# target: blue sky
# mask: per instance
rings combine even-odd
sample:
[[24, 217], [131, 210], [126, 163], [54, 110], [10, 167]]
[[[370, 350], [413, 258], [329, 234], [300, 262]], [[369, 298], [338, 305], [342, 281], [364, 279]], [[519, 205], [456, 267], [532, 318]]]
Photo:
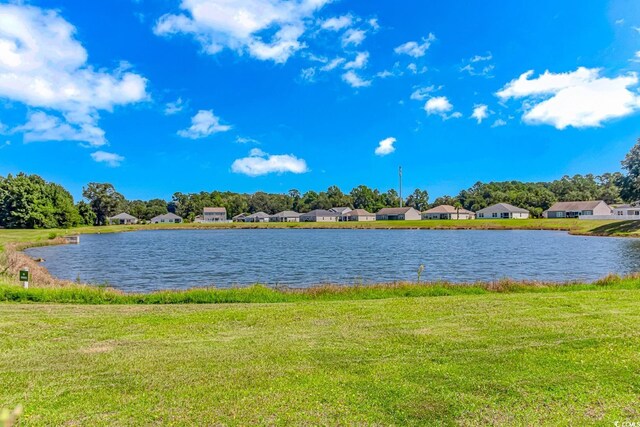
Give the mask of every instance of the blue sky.
[[111, 182], [129, 198], [170, 198], [171, 193], [219, 190], [285, 192], [290, 189], [321, 190], [335, 184], [347, 191], [360, 183], [383, 190], [396, 186], [398, 165], [403, 167], [405, 192], [426, 187], [432, 196], [454, 194], [480, 180], [552, 180], [567, 174], [619, 171], [619, 162], [640, 135], [640, 3], [634, 0], [584, 1], [435, 2], [422, 0], [393, 2], [306, 0], [97, 0], [93, 1], [36, 0], [0, 3], [0, 175], [25, 171], [65, 185], [77, 198], [87, 181]]

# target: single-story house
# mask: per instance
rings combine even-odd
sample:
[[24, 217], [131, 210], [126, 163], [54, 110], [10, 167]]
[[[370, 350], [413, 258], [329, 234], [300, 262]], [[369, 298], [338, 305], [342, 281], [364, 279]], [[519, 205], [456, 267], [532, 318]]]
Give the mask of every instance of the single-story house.
[[348, 213], [352, 211], [352, 209], [348, 207], [335, 207], [328, 210], [335, 213], [339, 215], [339, 221], [348, 221]]
[[109, 218], [109, 224], [129, 225], [138, 223], [138, 219], [135, 217], [127, 213], [121, 213], [119, 214]]
[[300, 214], [299, 221], [302, 222], [337, 222], [340, 216], [336, 213], [331, 211], [321, 209], [317, 209], [310, 212]]
[[270, 216], [270, 222], [300, 222], [300, 214], [296, 212], [287, 210], [285, 211], [279, 212], [275, 214]]
[[260, 211], [253, 214], [249, 215], [244, 218], [244, 222], [269, 222], [270, 218], [270, 216], [264, 212]]
[[181, 223], [183, 222], [183, 218], [173, 213], [166, 213], [168, 214], [159, 215], [155, 217], [154, 217], [149, 221], [152, 223]]
[[548, 218], [577, 218], [584, 215], [611, 215], [612, 209], [603, 201], [578, 201], [574, 202], [558, 202], [554, 204], [547, 210], [543, 213], [543, 217]]
[[614, 206], [612, 207], [613, 211], [613, 219], [621, 219], [615, 217], [640, 217], [640, 203], [635, 202], [637, 203], [625, 204]]
[[494, 205], [493, 205], [477, 211], [476, 216], [477, 219], [525, 219], [529, 218], [530, 214], [528, 210], [511, 205], [507, 203], [499, 203]]
[[422, 213], [422, 219], [429, 220], [465, 220], [474, 219], [476, 215], [474, 212], [461, 208], [457, 210], [454, 206], [448, 205], [441, 205], [426, 211]]
[[244, 213], [240, 213], [240, 214], [233, 216], [232, 219], [233, 222], [244, 222], [244, 219], [250, 214]]
[[348, 212], [347, 217], [349, 221], [376, 221], [376, 215], [367, 211], [363, 209], [356, 209]]
[[203, 207], [203, 222], [227, 222], [227, 212], [225, 207]]
[[412, 207], [402, 207], [400, 208], [384, 208], [379, 210], [376, 214], [376, 220], [421, 220], [421, 213]]

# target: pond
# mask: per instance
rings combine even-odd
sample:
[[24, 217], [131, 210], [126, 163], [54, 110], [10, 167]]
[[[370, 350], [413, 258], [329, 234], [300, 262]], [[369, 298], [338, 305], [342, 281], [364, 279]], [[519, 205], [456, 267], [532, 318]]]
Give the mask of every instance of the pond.
[[254, 229], [250, 230], [169, 230], [90, 235], [82, 235], [80, 244], [34, 248], [27, 250], [29, 256], [45, 259], [44, 265], [55, 277], [95, 284], [106, 284], [128, 291], [144, 292], [162, 289], [181, 289], [203, 286], [227, 287], [257, 283], [303, 287], [324, 283], [347, 284], [366, 284], [407, 280], [416, 281], [419, 265], [425, 265], [423, 280], [447, 280], [455, 282], [485, 281], [503, 278], [564, 281], [569, 280], [594, 280], [610, 273], [626, 274], [640, 270], [640, 241], [631, 239], [572, 236], [564, 232], [544, 231], [420, 230]]

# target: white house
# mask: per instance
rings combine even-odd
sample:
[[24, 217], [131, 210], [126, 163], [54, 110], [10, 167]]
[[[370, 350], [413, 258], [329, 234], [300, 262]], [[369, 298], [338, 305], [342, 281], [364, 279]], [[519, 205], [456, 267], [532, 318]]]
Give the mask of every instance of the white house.
[[137, 218], [127, 213], [121, 213], [119, 214], [109, 218], [109, 223], [111, 224], [128, 225], [135, 224], [139, 221], [138, 220]]
[[203, 210], [203, 218], [202, 222], [208, 223], [213, 222], [227, 222], [227, 212], [225, 207], [205, 207]]
[[181, 223], [183, 222], [183, 218], [173, 213], [166, 213], [168, 214], [159, 215], [155, 217], [150, 220], [151, 223]]
[[286, 210], [288, 211], [282, 211], [270, 216], [270, 222], [299, 222], [300, 220], [300, 214], [296, 212]]
[[543, 217], [548, 218], [578, 218], [582, 216], [603, 215], [607, 216], [612, 214], [612, 210], [605, 202], [600, 200], [601, 201], [586, 201], [564, 202], [558, 202], [554, 204], [547, 210], [543, 213]]
[[403, 207], [401, 208], [384, 208], [379, 210], [376, 214], [376, 220], [421, 220], [421, 213], [412, 207]]
[[339, 218], [339, 214], [326, 210], [319, 209], [309, 212], [300, 214], [299, 221], [302, 222], [337, 222]]
[[612, 206], [612, 212], [611, 216], [607, 217], [600, 217], [592, 218], [590, 217], [580, 218], [585, 219], [604, 219], [627, 220], [640, 220], [640, 202], [635, 202], [630, 204], [616, 205]]
[[477, 219], [525, 219], [529, 218], [530, 214], [528, 210], [505, 203], [500, 203], [493, 205], [477, 211], [476, 216]]
[[335, 213], [339, 215], [339, 221], [348, 221], [348, 213], [352, 211], [352, 209], [348, 207], [335, 207], [328, 210]]
[[441, 205], [426, 211], [422, 213], [422, 219], [429, 220], [463, 220], [474, 219], [476, 215], [474, 212], [461, 208], [457, 210], [454, 206], [448, 205]]

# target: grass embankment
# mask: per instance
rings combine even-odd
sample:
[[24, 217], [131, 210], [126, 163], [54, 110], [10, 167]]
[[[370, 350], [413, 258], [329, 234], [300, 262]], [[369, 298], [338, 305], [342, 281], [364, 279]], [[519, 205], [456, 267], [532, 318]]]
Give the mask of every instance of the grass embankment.
[[640, 420], [640, 329], [639, 292], [635, 290], [601, 288], [590, 292], [518, 293], [452, 296], [445, 298], [397, 298], [368, 301], [326, 301], [279, 304], [124, 306], [32, 304], [0, 304], [0, 408], [24, 407], [23, 425], [436, 425], [602, 425]]

